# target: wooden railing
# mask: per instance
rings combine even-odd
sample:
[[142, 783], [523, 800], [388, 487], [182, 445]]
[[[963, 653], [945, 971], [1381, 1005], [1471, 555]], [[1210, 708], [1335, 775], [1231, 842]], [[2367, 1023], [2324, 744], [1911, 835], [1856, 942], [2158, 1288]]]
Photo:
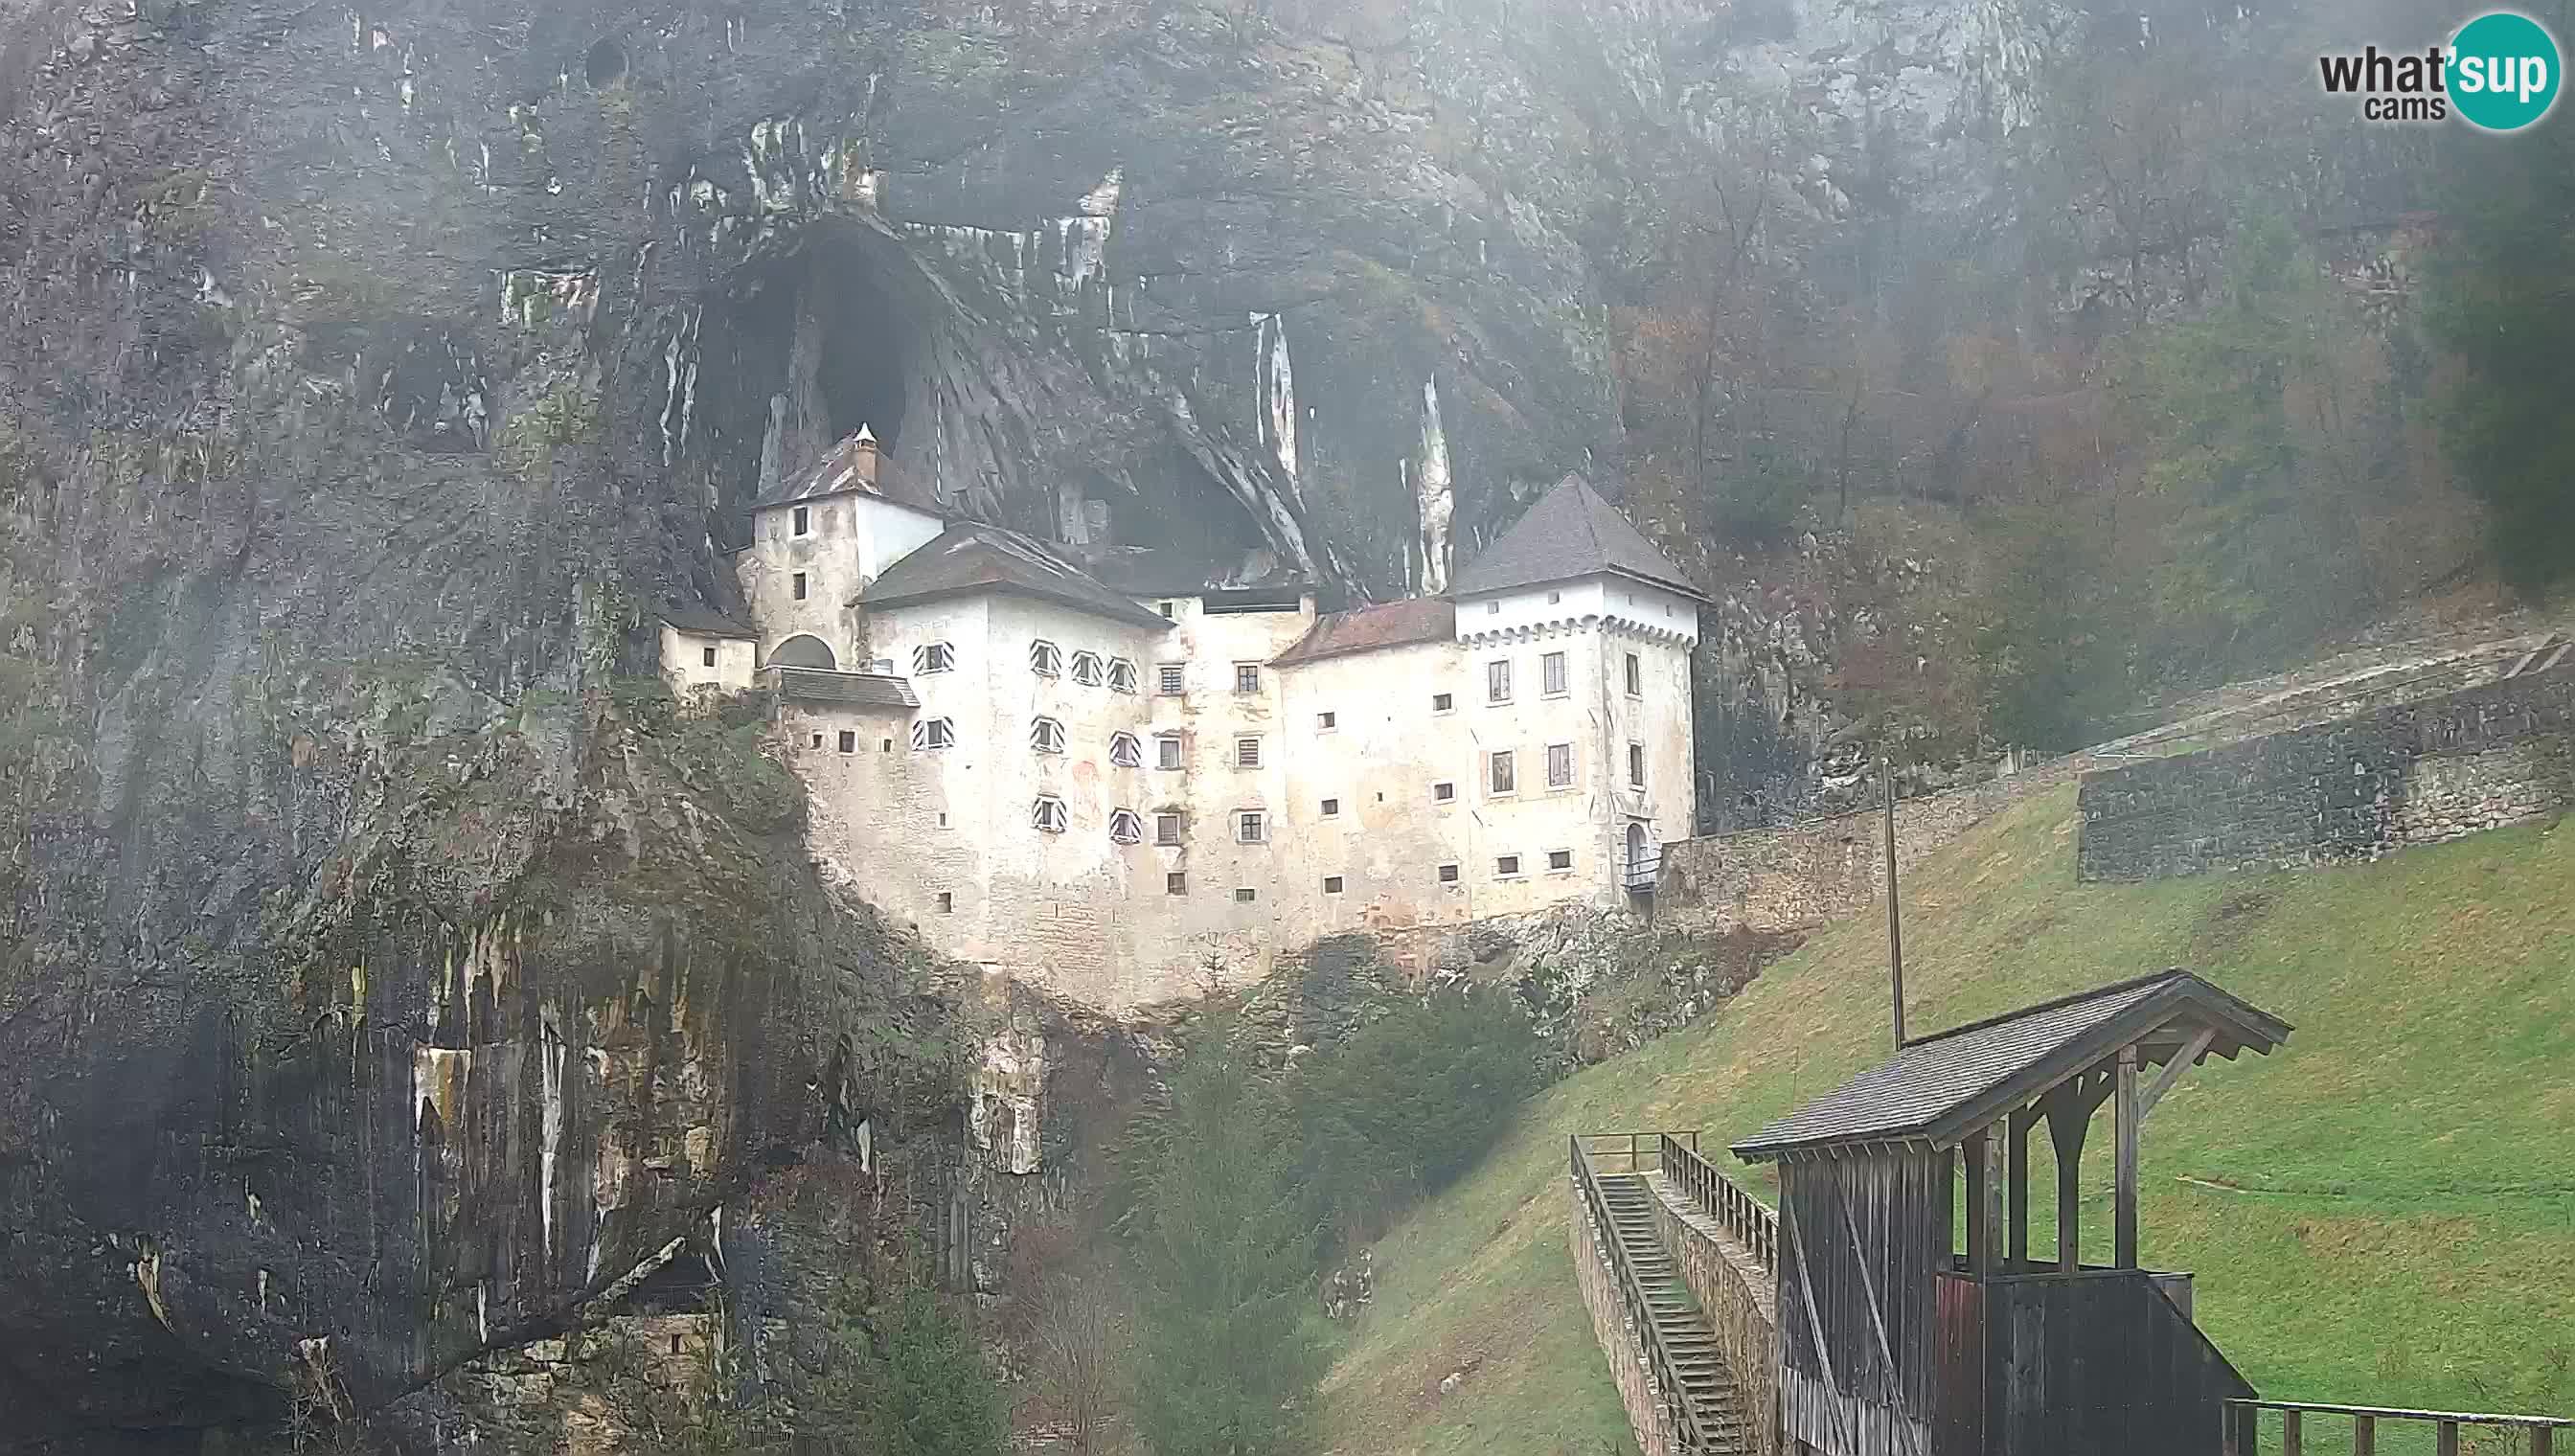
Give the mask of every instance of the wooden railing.
[[1750, 1252], [1763, 1270], [1775, 1274], [1779, 1233], [1776, 1214], [1708, 1162], [1698, 1151], [1696, 1134], [1663, 1133], [1659, 1149], [1661, 1173], [1732, 1238]]
[[[1701, 1427], [1670, 1352], [1663, 1343], [1639, 1277], [1629, 1261], [1597, 1179], [1584, 1134], [1569, 1137], [1571, 1173], [1611, 1267], [1628, 1320], [1647, 1359], [1660, 1405], [1688, 1453], [1709, 1450], [1708, 1433]], [[1643, 1141], [1653, 1133], [1590, 1135], [1593, 1141], [1623, 1140], [1631, 1172]], [[1619, 1151], [1614, 1145], [1607, 1150], [1614, 1156]]]
[[2460, 1456], [2462, 1429], [2477, 1428], [2525, 1434], [2527, 1456], [2553, 1456], [2557, 1431], [2575, 1429], [2575, 1418], [2445, 1412], [2305, 1402], [2241, 1399], [2227, 1402], [2225, 1456], [2256, 1456], [2260, 1449], [2260, 1411], [2281, 1413], [2283, 1456], [2304, 1456], [2307, 1418], [2316, 1415], [2349, 1419], [2353, 1456], [2375, 1456], [2378, 1426], [2386, 1423], [2433, 1426], [2437, 1456]]
[[1626, 861], [1624, 867], [1624, 884], [1630, 892], [1651, 892], [1657, 888], [1662, 850], [1658, 846], [1639, 853]]
[[1617, 1173], [1642, 1173], [1657, 1165], [1648, 1159], [1659, 1158], [1662, 1139], [1679, 1140], [1694, 1151], [1699, 1135], [1696, 1130], [1641, 1131], [1576, 1134], [1575, 1141], [1584, 1149], [1599, 1171]]

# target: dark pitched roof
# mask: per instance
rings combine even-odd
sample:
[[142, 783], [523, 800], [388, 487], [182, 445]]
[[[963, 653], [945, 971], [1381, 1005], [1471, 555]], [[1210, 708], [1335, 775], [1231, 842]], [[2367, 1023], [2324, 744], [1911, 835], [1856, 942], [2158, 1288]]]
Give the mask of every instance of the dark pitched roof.
[[[1894, 1056], [1733, 1145], [1736, 1155], [1750, 1162], [1837, 1145], [1921, 1139], [1946, 1146], [2113, 1053], [2119, 1047], [2168, 1027], [2211, 1028], [2216, 1034], [2208, 1052], [2231, 1058], [2246, 1047], [2266, 1054], [2289, 1034], [2290, 1026], [2185, 970], [2174, 969], [2037, 1005], [1910, 1041]], [[2176, 1047], [2148, 1045], [2147, 1056], [2176, 1054]]]
[[1704, 602], [1705, 596], [1676, 566], [1578, 476], [1568, 475], [1457, 575], [1452, 585], [1452, 597], [1488, 594], [1603, 573], [1625, 575]]
[[[754, 511], [851, 494], [864, 494], [934, 516], [940, 514], [897, 494], [890, 486], [898, 484], [871, 430], [863, 426], [860, 431], [842, 440], [812, 465], [783, 479], [780, 485], [753, 505]], [[878, 457], [872, 466], [863, 460], [864, 455], [873, 453]]]
[[1212, 553], [1179, 548], [1120, 547], [1103, 551], [1085, 561], [1087, 572], [1107, 587], [1133, 597], [1193, 597], [1212, 590], [1305, 586], [1304, 577], [1269, 549]]
[[704, 608], [674, 608], [665, 610], [658, 615], [662, 622], [683, 632], [712, 637], [758, 641], [759, 634], [752, 629], [720, 613]]
[[778, 668], [781, 695], [793, 701], [911, 710], [919, 708], [919, 700], [904, 677], [846, 673], [800, 668]]
[[863, 591], [860, 599], [871, 606], [885, 607], [987, 591], [1035, 597], [1138, 626], [1164, 631], [1171, 623], [1102, 585], [1051, 546], [1024, 535], [988, 525], [963, 523], [954, 525], [929, 544], [900, 559]]
[[1282, 667], [1375, 649], [1423, 643], [1453, 641], [1455, 634], [1455, 604], [1441, 599], [1412, 599], [1320, 617], [1307, 634], [1274, 661]]

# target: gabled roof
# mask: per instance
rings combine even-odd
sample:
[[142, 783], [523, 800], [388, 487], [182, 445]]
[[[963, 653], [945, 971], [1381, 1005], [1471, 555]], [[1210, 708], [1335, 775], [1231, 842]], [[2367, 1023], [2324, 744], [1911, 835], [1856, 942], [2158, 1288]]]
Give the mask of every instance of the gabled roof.
[[2170, 1059], [2198, 1028], [2215, 1032], [2207, 1052], [2230, 1058], [2247, 1048], [2266, 1054], [2287, 1037], [2290, 1026], [2186, 970], [2176, 969], [2036, 1005], [1910, 1041], [1894, 1056], [1733, 1145], [1735, 1155], [1751, 1162], [1852, 1144], [1922, 1141], [1946, 1147], [2131, 1043], [2152, 1040], [2142, 1049], [2147, 1059]]
[[919, 708], [919, 701], [906, 678], [882, 675], [846, 673], [789, 667], [778, 669], [780, 693], [789, 700], [908, 710]]
[[960, 522], [923, 547], [900, 559], [861, 593], [861, 601], [872, 607], [886, 607], [983, 592], [1005, 593], [1046, 600], [1136, 626], [1166, 631], [1172, 623], [1099, 583], [1053, 547], [1025, 535], [989, 525]]
[[756, 631], [720, 613], [704, 608], [671, 608], [659, 613], [659, 620], [679, 631], [700, 636], [758, 641], [760, 636]]
[[902, 500], [886, 489], [887, 466], [874, 433], [864, 425], [858, 432], [840, 441], [814, 464], [782, 480], [781, 485], [753, 505], [755, 511], [852, 494], [866, 495], [931, 516], [939, 514], [909, 501]]
[[1455, 640], [1455, 604], [1441, 599], [1411, 599], [1324, 616], [1297, 642], [1273, 661], [1283, 667], [1376, 649]]
[[1487, 595], [1599, 574], [1623, 575], [1700, 601], [1708, 600], [1686, 575], [1578, 476], [1569, 475], [1458, 574], [1452, 584], [1452, 597]]
[[1208, 552], [1170, 547], [1116, 547], [1087, 558], [1086, 570], [1106, 587], [1132, 597], [1194, 597], [1213, 590], [1302, 587], [1306, 580], [1291, 566], [1270, 550]]

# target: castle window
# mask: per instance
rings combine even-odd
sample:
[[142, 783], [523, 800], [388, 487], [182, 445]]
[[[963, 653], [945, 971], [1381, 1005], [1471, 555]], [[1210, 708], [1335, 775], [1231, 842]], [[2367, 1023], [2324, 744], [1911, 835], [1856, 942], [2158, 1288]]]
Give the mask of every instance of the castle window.
[[799, 601], [808, 600], [808, 579], [806, 573], [799, 572], [792, 575], [792, 591], [793, 599]]
[[1061, 650], [1054, 644], [1042, 640], [1033, 642], [1030, 652], [1030, 663], [1033, 673], [1042, 677], [1055, 677], [1060, 675], [1062, 663]]
[[1630, 742], [1627, 747], [1629, 779], [1632, 786], [1639, 788], [1645, 787], [1645, 763], [1644, 748], [1641, 743]]
[[1250, 887], [1238, 887], [1234, 892], [1234, 899], [1240, 903], [1250, 903], [1257, 901], [1257, 889]]
[[911, 747], [916, 750], [929, 750], [950, 748], [955, 744], [956, 736], [953, 720], [943, 718], [917, 722], [911, 726]]
[[1511, 663], [1506, 659], [1487, 663], [1487, 703], [1497, 704], [1508, 703], [1511, 699]]
[[1124, 808], [1116, 808], [1110, 816], [1110, 834], [1113, 842], [1123, 845], [1133, 845], [1143, 842], [1143, 828], [1141, 819], [1134, 811]]
[[1080, 685], [1094, 687], [1100, 686], [1104, 677], [1103, 661], [1097, 654], [1085, 651], [1074, 655], [1072, 667], [1072, 678]]
[[1339, 811], [1339, 801], [1335, 798], [1323, 798], [1320, 804], [1320, 812], [1322, 816], [1327, 817], [1337, 816]]
[[918, 674], [931, 674], [953, 671], [956, 665], [955, 649], [949, 644], [941, 642], [917, 646], [912, 653], [913, 673]]
[[1322, 712], [1317, 715], [1317, 731], [1333, 731], [1336, 727], [1336, 714], [1332, 712]]
[[1436, 714], [1448, 713], [1453, 711], [1453, 695], [1448, 693], [1439, 693], [1432, 696], [1432, 711]]
[[1547, 596], [1548, 605], [1556, 605], [1560, 603], [1561, 599], [1560, 591], [1550, 591]]
[[856, 753], [856, 731], [844, 729], [838, 733], [838, 748], [841, 753]]
[[1166, 878], [1167, 894], [1176, 895], [1187, 894], [1187, 876], [1185, 871], [1168, 871]]
[[1264, 843], [1268, 842], [1266, 813], [1258, 810], [1240, 810], [1237, 815], [1237, 836], [1240, 843]]
[[1434, 802], [1451, 802], [1455, 796], [1455, 787], [1452, 781], [1440, 781], [1431, 785]]
[[1113, 692], [1132, 695], [1138, 693], [1138, 669], [1134, 663], [1123, 659], [1114, 659], [1109, 663], [1108, 684]]
[[1135, 734], [1121, 731], [1113, 734], [1110, 743], [1110, 759], [1115, 766], [1138, 767], [1142, 764], [1141, 742]]
[[716, 667], [718, 662], [718, 649], [712, 645], [702, 648], [702, 658], [703, 666], [710, 668]]
[[1183, 738], [1177, 733], [1163, 733], [1157, 735], [1157, 767], [1163, 770], [1178, 770], [1184, 766]]
[[1489, 756], [1489, 791], [1495, 795], [1515, 793], [1515, 765], [1513, 752], [1509, 750], [1495, 750]]
[[1183, 814], [1175, 811], [1164, 811], [1156, 813], [1156, 843], [1160, 846], [1180, 846], [1183, 841]]
[[944, 914], [953, 912], [954, 906], [953, 892], [943, 891], [937, 895], [937, 904], [939, 912]]
[[1548, 869], [1556, 871], [1572, 869], [1573, 857], [1571, 849], [1548, 850]]
[[1487, 615], [1498, 615], [1501, 604], [1497, 599], [1492, 601], [1488, 601], [1486, 609]]
[[824, 735], [820, 732], [814, 732], [811, 737], [811, 746], [815, 748], [822, 748], [824, 741]]
[[1444, 884], [1458, 882], [1460, 868], [1458, 864], [1453, 863], [1443, 863], [1437, 866], [1437, 878], [1439, 882]]
[[1176, 663], [1166, 663], [1158, 667], [1158, 690], [1161, 695], [1176, 697], [1184, 695], [1186, 682], [1186, 664]]
[[1324, 877], [1322, 883], [1324, 893], [1328, 895], [1337, 895], [1343, 892], [1344, 880], [1342, 876], [1335, 875]]
[[800, 505], [793, 509], [793, 536], [804, 537], [810, 533], [810, 507]]
[[1259, 768], [1262, 764], [1262, 739], [1256, 736], [1248, 736], [1237, 739], [1236, 756], [1236, 767], [1241, 768]]
[[1496, 858], [1496, 873], [1498, 877], [1514, 877], [1520, 874], [1520, 861], [1518, 855], [1503, 855]]
[[1258, 694], [1262, 689], [1260, 664], [1240, 663], [1235, 665], [1235, 692], [1241, 695]]
[[1566, 656], [1563, 652], [1553, 652], [1542, 655], [1542, 695], [1549, 697], [1565, 696], [1569, 692]]
[[1159, 615], [1168, 620], [1174, 619], [1176, 615], [1176, 602], [1166, 600], [1158, 602], [1157, 608]]
[[1030, 732], [1030, 746], [1036, 752], [1060, 755], [1065, 749], [1065, 732], [1061, 723], [1050, 718], [1041, 717], [1034, 720]]
[[1572, 745], [1568, 743], [1548, 744], [1546, 751], [1546, 780], [1548, 788], [1561, 788], [1571, 786], [1573, 779], [1573, 762]]
[[1629, 697], [1642, 697], [1641, 663], [1638, 654], [1628, 653], [1624, 658], [1625, 692]]
[[889, 737], [881, 740], [881, 751], [890, 752], [893, 745], [893, 739]]
[[1069, 821], [1068, 811], [1063, 799], [1050, 795], [1042, 795], [1036, 798], [1033, 808], [1033, 825], [1039, 830], [1052, 833], [1061, 833], [1066, 831]]

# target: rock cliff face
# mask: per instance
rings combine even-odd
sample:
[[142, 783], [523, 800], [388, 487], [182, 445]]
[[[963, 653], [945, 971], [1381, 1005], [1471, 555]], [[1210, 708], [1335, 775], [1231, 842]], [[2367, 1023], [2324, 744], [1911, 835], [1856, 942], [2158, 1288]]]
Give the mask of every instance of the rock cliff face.
[[1283, 1], [1266, 11], [1164, 0], [932, 5], [0, 0], [0, 1399], [14, 1440], [145, 1447], [307, 1400], [375, 1408], [483, 1347], [523, 1337], [708, 1217], [749, 1169], [876, 1116], [1010, 1122], [1033, 1069], [991, 1067], [982, 1099], [935, 1049], [947, 1016], [896, 939], [816, 884], [797, 843], [798, 803], [743, 722], [670, 720], [645, 690], [654, 608], [727, 601], [725, 556], [760, 485], [864, 422], [907, 489], [967, 513], [1075, 539], [1271, 550], [1351, 594], [1433, 589], [1535, 489], [1617, 454], [1605, 313], [1620, 261], [1651, 246], [1665, 154], [1747, 87], [1788, 86], [1835, 122], [1799, 182], [1817, 228], [1836, 226], [1856, 159], [1912, 136], [1900, 179], [1933, 215], [1978, 205], [1974, 118], [2009, 99], [2015, 6]]

